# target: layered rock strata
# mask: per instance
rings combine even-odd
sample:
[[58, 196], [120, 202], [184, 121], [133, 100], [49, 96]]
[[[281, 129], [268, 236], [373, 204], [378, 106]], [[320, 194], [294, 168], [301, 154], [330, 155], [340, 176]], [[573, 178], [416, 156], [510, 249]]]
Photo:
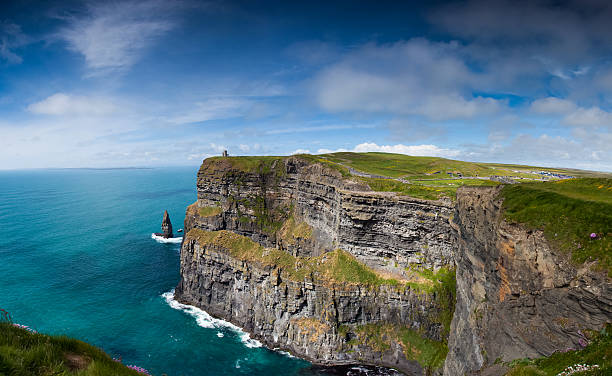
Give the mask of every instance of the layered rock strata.
[[445, 365], [445, 376], [474, 374], [494, 364], [519, 358], [533, 358], [550, 355], [554, 352], [579, 348], [584, 342], [584, 329], [600, 330], [606, 322], [612, 321], [612, 284], [605, 274], [592, 271], [588, 264], [577, 267], [553, 250], [540, 231], [527, 230], [521, 225], [508, 223], [503, 219], [502, 202], [499, 193], [500, 187], [465, 187], [458, 190], [453, 226], [458, 249], [456, 253], [457, 301], [449, 342], [449, 352]]
[[[181, 249], [181, 280], [175, 295], [179, 301], [197, 306], [216, 316], [239, 325], [269, 347], [283, 349], [319, 364], [367, 364], [388, 366], [415, 375], [441, 371], [448, 331], [443, 319], [452, 311], [452, 294], [441, 299], [434, 291], [434, 283], [415, 274], [414, 267], [433, 272], [453, 263], [453, 250], [448, 219], [453, 209], [449, 201], [426, 201], [387, 193], [373, 192], [363, 183], [343, 177], [340, 172], [324, 165], [290, 157], [265, 160], [253, 166], [243, 166], [241, 159], [217, 158], [205, 160], [198, 174], [198, 202], [188, 208], [185, 224], [186, 236]], [[348, 264], [303, 272], [305, 265], [328, 265], [328, 259], [342, 251], [349, 257]], [[236, 244], [247, 245], [247, 239], [265, 248], [254, 258], [253, 253], [241, 254]], [[232, 245], [210, 241], [228, 236], [242, 236]], [[423, 350], [434, 355], [427, 359], [420, 354]], [[418, 338], [419, 345], [411, 345], [410, 338]], [[269, 254], [279, 255], [270, 262]]]

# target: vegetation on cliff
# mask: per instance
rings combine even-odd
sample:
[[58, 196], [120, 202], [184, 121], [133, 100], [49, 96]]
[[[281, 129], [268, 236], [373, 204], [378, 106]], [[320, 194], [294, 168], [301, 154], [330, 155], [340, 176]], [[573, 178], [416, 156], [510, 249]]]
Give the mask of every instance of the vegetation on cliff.
[[196, 239], [201, 246], [212, 245], [220, 248], [226, 251], [234, 258], [245, 261], [256, 262], [264, 266], [279, 268], [281, 273], [293, 280], [302, 281], [307, 277], [315, 278], [332, 282], [341, 282], [362, 284], [371, 286], [386, 285], [399, 285], [398, 280], [385, 278], [360, 262], [349, 253], [338, 249], [318, 257], [297, 257], [279, 249], [271, 248], [265, 248], [249, 238], [226, 230], [214, 231], [207, 231], [199, 229], [191, 229], [187, 235], [186, 240]]
[[546, 376], [569, 375], [567, 371], [568, 367], [572, 367], [576, 369], [575, 365], [585, 365], [590, 366], [591, 370], [576, 373], [580, 375], [587, 375], [591, 376], [612, 374], [612, 324], [608, 324], [601, 332], [597, 332], [585, 331], [585, 343], [590, 340], [590, 342], [585, 348], [578, 350], [571, 350], [564, 352], [557, 352], [548, 357], [533, 359], [524, 359], [513, 361], [508, 365], [512, 368], [505, 376]]
[[114, 360], [101, 350], [81, 341], [63, 336], [50, 336], [37, 333], [15, 325], [9, 322], [0, 322], [0, 375], [28, 376], [75, 375], [85, 376], [94, 375], [114, 375], [118, 376], [127, 375], [135, 376], [143, 374]]
[[221, 214], [222, 210], [223, 209], [219, 206], [204, 206], [206, 207], [202, 207], [198, 208], [198, 213], [200, 217], [208, 217], [215, 216]]
[[599, 268], [612, 274], [612, 179], [598, 178], [582, 178], [554, 182], [528, 183], [506, 186], [502, 189], [501, 194], [504, 199], [505, 218], [510, 221], [524, 224], [530, 228], [542, 230], [553, 246], [566, 254], [571, 255], [571, 259], [578, 264], [597, 260]]
[[431, 371], [442, 367], [448, 351], [446, 342], [442, 341], [436, 341], [425, 337], [422, 333], [407, 326], [399, 326], [382, 323], [372, 323], [363, 325], [343, 325], [338, 328], [340, 334], [350, 339], [347, 344], [350, 345], [364, 345], [369, 347], [373, 350], [381, 353], [391, 349], [392, 343], [397, 343], [401, 346], [405, 356], [408, 359], [417, 361], [424, 369]]

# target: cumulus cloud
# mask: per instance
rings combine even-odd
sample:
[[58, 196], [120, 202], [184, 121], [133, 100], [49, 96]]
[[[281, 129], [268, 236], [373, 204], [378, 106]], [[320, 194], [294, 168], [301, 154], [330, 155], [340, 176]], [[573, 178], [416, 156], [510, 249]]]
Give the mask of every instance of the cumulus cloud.
[[557, 75], [567, 77], [585, 74], [588, 69], [581, 61], [586, 57], [597, 55], [599, 48], [609, 48], [609, 39], [612, 35], [612, 25], [609, 21], [612, 17], [612, 7], [609, 2], [596, 0], [590, 1], [571, 0], [556, 3], [545, 0], [526, 1], [504, 0], [471, 0], [466, 2], [456, 3], [437, 8], [431, 15], [430, 21], [458, 37], [484, 44], [508, 47], [516, 46], [535, 56], [544, 56], [554, 64], [565, 63], [580, 65], [572, 69], [557, 68]]
[[30, 104], [26, 109], [33, 113], [47, 115], [76, 115], [99, 116], [109, 114], [115, 111], [116, 107], [109, 101], [105, 99], [99, 98], [79, 96], [73, 96], [62, 93], [56, 93], [38, 102]]
[[320, 72], [312, 85], [317, 104], [329, 111], [352, 111], [386, 113], [405, 115], [418, 115], [436, 121], [455, 119], [469, 119], [498, 112], [506, 104], [499, 100], [471, 94], [474, 83], [479, 80], [478, 75], [469, 68], [462, 58], [462, 46], [455, 42], [432, 42], [420, 37], [406, 41], [388, 45], [369, 44], [347, 54], [343, 59]]
[[433, 144], [413, 145], [396, 144], [394, 145], [379, 145], [375, 143], [369, 143], [367, 142], [356, 145], [353, 149], [345, 149], [343, 148], [334, 150], [326, 149], [320, 149], [316, 152], [320, 154], [338, 152], [381, 152], [401, 154], [416, 156], [452, 157], [454, 157], [460, 154], [460, 150], [441, 148]]
[[589, 108], [579, 108], [567, 115], [563, 120], [564, 124], [575, 126], [602, 126], [612, 128], [612, 113], [605, 111], [598, 107], [591, 107]]
[[612, 113], [604, 110], [596, 106], [586, 108], [577, 106], [574, 102], [564, 99], [552, 97], [549, 97], [536, 100], [532, 103], [530, 108], [532, 112], [545, 115], [562, 115], [561, 124], [580, 127], [602, 126], [612, 128]]
[[535, 100], [531, 105], [531, 111], [541, 114], [567, 114], [575, 110], [577, 107], [574, 103], [568, 100], [558, 98], [554, 97], [548, 97]]
[[459, 158], [473, 161], [515, 163], [531, 165], [558, 167], [568, 167], [606, 171], [612, 171], [612, 150], [608, 147], [612, 140], [609, 133], [595, 133], [578, 130], [574, 138], [555, 136], [544, 134], [536, 136], [525, 134], [518, 135], [503, 144], [495, 143], [484, 145], [465, 145]]
[[69, 25], [59, 32], [59, 37], [67, 42], [70, 48], [84, 57], [88, 68], [95, 73], [104, 73], [128, 68], [137, 62], [147, 48], [158, 38], [173, 28], [176, 24], [169, 17], [173, 8], [172, 3], [161, 0], [144, 0], [146, 1], [98, 2], [90, 2], [85, 15], [69, 18]]

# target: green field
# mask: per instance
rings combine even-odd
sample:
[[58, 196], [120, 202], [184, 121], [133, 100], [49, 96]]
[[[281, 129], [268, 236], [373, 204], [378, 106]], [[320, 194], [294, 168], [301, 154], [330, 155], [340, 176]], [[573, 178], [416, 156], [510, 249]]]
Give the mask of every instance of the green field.
[[[521, 223], [531, 228], [541, 229], [552, 245], [571, 257], [572, 262], [579, 264], [591, 261], [596, 262], [598, 268], [612, 274], [612, 179], [596, 178], [582, 178], [549, 182], [527, 183], [505, 186], [501, 192], [506, 219], [512, 222]], [[593, 239], [590, 234], [596, 234]]]
[[[544, 177], [537, 172], [543, 171], [579, 177], [597, 177], [612, 178], [612, 174], [579, 170], [503, 164], [468, 162], [435, 157], [420, 157], [397, 154], [373, 152], [365, 153], [340, 152], [320, 155], [301, 154], [294, 156], [311, 163], [318, 163], [339, 172], [343, 178], [349, 178], [365, 182], [373, 191], [390, 192], [417, 198], [433, 200], [447, 198], [454, 200], [457, 187], [466, 185], [473, 186], [488, 186], [500, 184], [487, 178], [494, 176], [511, 177], [521, 182], [540, 180]], [[291, 157], [251, 156], [247, 157], [215, 157], [207, 159], [200, 171], [215, 173], [220, 163], [239, 171], [254, 173], [283, 175], [281, 162]], [[372, 176], [359, 176], [350, 174], [349, 168]]]
[[23, 376], [65, 376], [69, 375], [88, 376], [114, 375], [119, 376], [127, 375], [135, 376], [143, 374], [115, 361], [102, 350], [78, 340], [62, 336], [50, 336], [31, 332], [14, 326], [8, 322], [0, 322], [0, 375]]
[[322, 158], [351, 167], [359, 171], [371, 174], [399, 178], [441, 178], [448, 177], [448, 172], [456, 175], [460, 172], [463, 176], [476, 177], [486, 177], [496, 175], [530, 178], [541, 178], [539, 174], [529, 173], [529, 171], [546, 171], [578, 176], [575, 172], [580, 172], [580, 176], [587, 176], [596, 177], [600, 175], [605, 175], [612, 178], [610, 174], [576, 170], [515, 165], [509, 165], [486, 163], [468, 162], [435, 157], [417, 157], [400, 154], [380, 153], [356, 153], [344, 152], [319, 155], [318, 158]]

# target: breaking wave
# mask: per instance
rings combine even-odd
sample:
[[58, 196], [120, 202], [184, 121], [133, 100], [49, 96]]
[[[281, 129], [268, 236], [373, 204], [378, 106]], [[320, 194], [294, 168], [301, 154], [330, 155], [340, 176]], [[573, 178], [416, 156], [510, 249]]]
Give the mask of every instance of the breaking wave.
[[181, 243], [181, 242], [183, 238], [182, 237], [166, 238], [162, 237], [164, 236], [159, 236], [154, 233], [152, 233], [151, 236], [151, 238], [160, 243]]
[[207, 328], [226, 328], [230, 329], [238, 334], [242, 343], [249, 348], [257, 348], [262, 346], [262, 343], [254, 339], [250, 338], [250, 335], [239, 327], [227, 321], [215, 318], [202, 309], [190, 305], [182, 304], [174, 299], [174, 289], [161, 295], [170, 307], [174, 309], [180, 310], [195, 318], [196, 322], [200, 327]]

